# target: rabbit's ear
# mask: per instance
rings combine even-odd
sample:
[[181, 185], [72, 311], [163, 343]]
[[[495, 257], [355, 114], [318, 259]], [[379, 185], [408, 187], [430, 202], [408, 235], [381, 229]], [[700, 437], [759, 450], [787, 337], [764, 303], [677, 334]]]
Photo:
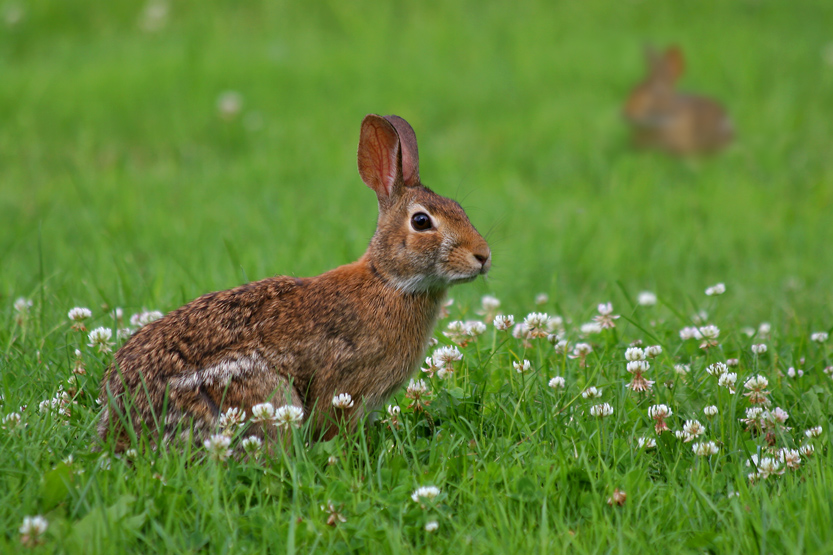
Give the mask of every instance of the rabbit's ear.
[[665, 53], [664, 57], [666, 70], [672, 81], [676, 81], [683, 74], [685, 67], [685, 61], [682, 51], [679, 46], [674, 45], [668, 48]]
[[358, 167], [361, 178], [365, 183], [376, 192], [380, 201], [387, 201], [404, 184], [402, 168], [402, 158], [399, 135], [392, 123], [380, 116], [371, 113], [365, 117], [362, 123], [358, 151]]
[[389, 115], [384, 118], [394, 126], [399, 136], [402, 161], [402, 170], [404, 182], [406, 186], [411, 187], [420, 185], [419, 172], [419, 159], [417, 141], [414, 130], [407, 121], [400, 117], [395, 115]]

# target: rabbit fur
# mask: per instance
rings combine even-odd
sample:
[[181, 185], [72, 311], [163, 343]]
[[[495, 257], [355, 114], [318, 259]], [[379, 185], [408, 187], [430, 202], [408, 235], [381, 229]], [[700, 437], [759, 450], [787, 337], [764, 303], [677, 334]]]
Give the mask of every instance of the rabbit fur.
[[[250, 415], [252, 407], [263, 402], [302, 407], [315, 439], [334, 437], [340, 421], [353, 429], [364, 412], [376, 409], [409, 379], [421, 361], [448, 288], [486, 274], [491, 266], [491, 250], [458, 203], [435, 193], [420, 183], [417, 141], [412, 127], [399, 116], [367, 115], [362, 123], [358, 153], [359, 172], [364, 182], [376, 192], [379, 209], [377, 228], [362, 258], [313, 278], [279, 276], [204, 295], [140, 329], [119, 349], [101, 384], [101, 398], [106, 406], [97, 429], [102, 439], [113, 438], [116, 450], [126, 449], [134, 439], [148, 433], [153, 441], [202, 440], [217, 432], [219, 415], [235, 406]], [[355, 402], [352, 408], [336, 409], [330, 404], [334, 394], [349, 393]], [[252, 424], [246, 434], [277, 437], [275, 426]]]
[[684, 70], [684, 58], [681, 50], [674, 45], [661, 54], [650, 48], [645, 51], [649, 70], [647, 78], [634, 88], [626, 102], [623, 113], [632, 130], [632, 140], [635, 146], [662, 150], [677, 155], [693, 155], [719, 151], [730, 143], [734, 136], [734, 127], [724, 108], [715, 100], [701, 96], [682, 93], [675, 89], [676, 83]]

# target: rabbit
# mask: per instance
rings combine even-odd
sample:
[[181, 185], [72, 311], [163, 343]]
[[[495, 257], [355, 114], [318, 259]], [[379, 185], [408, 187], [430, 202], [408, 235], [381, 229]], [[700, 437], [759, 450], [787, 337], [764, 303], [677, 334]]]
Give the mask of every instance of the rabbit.
[[684, 57], [679, 47], [671, 46], [662, 55], [650, 47], [645, 51], [649, 70], [647, 78], [632, 91], [624, 107], [623, 114], [632, 129], [632, 139], [635, 146], [660, 149], [675, 155], [694, 155], [718, 151], [730, 143], [734, 135], [734, 127], [724, 108], [716, 101], [705, 97], [681, 93], [675, 90], [675, 84], [684, 71]]
[[[329, 439], [338, 433], [338, 421], [353, 431], [364, 412], [376, 409], [411, 377], [421, 361], [449, 287], [485, 276], [491, 267], [491, 250], [458, 203], [435, 193], [420, 182], [417, 140], [411, 125], [398, 116], [367, 115], [362, 122], [358, 150], [358, 169], [363, 182], [376, 192], [379, 211], [377, 227], [366, 252], [357, 261], [310, 278], [279, 276], [204, 295], [138, 330], [117, 352], [103, 379], [99, 394], [106, 405], [97, 428], [101, 439], [113, 438], [116, 451], [127, 449], [132, 439], [149, 433], [152, 443], [177, 441], [204, 440], [217, 432], [221, 413], [235, 407], [251, 415], [253, 406], [264, 402], [301, 407], [315, 439]], [[276, 426], [251, 424], [246, 433], [280, 439]], [[334, 408], [333, 396], [348, 392], [354, 401], [351, 408]]]

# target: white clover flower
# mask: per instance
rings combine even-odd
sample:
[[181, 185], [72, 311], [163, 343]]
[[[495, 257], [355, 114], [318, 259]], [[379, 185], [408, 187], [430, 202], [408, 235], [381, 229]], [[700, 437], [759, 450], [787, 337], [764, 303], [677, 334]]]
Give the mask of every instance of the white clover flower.
[[783, 474], [784, 470], [781, 468], [781, 464], [776, 458], [768, 457], [764, 457], [759, 461], [757, 461], [757, 455], [751, 455], [756, 464], [760, 478], [765, 479], [771, 476]]
[[255, 436], [250, 436], [242, 440], [241, 444], [244, 450], [248, 453], [256, 452], [261, 448], [262, 444], [262, 440]]
[[432, 532], [438, 529], [438, 522], [434, 520], [427, 522], [424, 527], [425, 531], [428, 532]]
[[399, 415], [401, 412], [400, 406], [396, 405], [388, 405], [386, 410], [387, 410], [388, 415], [392, 417]]
[[737, 373], [732, 373], [727, 372], [719, 376], [718, 385], [730, 389], [731, 392], [733, 392], [736, 384], [737, 378]]
[[275, 423], [279, 428], [287, 430], [291, 427], [299, 428], [302, 423], [304, 415], [304, 411], [302, 407], [290, 405], [285, 405], [278, 408], [275, 412]]
[[605, 316], [612, 314], [613, 310], [613, 306], [611, 302], [603, 303], [597, 306], [597, 310], [600, 315]]
[[637, 299], [638, 304], [642, 306], [654, 306], [657, 302], [657, 297], [655, 293], [648, 291], [643, 291], [638, 294]]
[[707, 325], [699, 328], [698, 330], [700, 334], [703, 338], [708, 339], [714, 340], [719, 336], [720, 332], [719, 328], [714, 325]]
[[534, 301], [536, 305], [541, 305], [546, 304], [549, 300], [549, 296], [545, 293], [540, 293], [538, 294], [537, 294]]
[[132, 315], [130, 319], [130, 324], [135, 327], [140, 328], [150, 323], [163, 317], [162, 313], [158, 311], [144, 311]]
[[483, 334], [487, 329], [486, 324], [480, 321], [474, 320], [464, 322], [464, 328], [465, 334], [471, 337], [476, 337]]
[[429, 394], [429, 389], [424, 380], [417, 380], [411, 379], [406, 389], [406, 397], [416, 400], [419, 400], [420, 398]]
[[625, 353], [625, 359], [629, 361], [640, 361], [645, 360], [645, 354], [643, 350], [639, 347], [628, 347]]
[[48, 528], [49, 523], [44, 517], [40, 515], [34, 516], [25, 516], [19, 531], [21, 535], [21, 542], [27, 546], [33, 546], [39, 543], [40, 539], [45, 533]]
[[722, 295], [721, 294], [725, 293], [726, 288], [724, 283], [718, 283], [713, 286], [709, 287], [705, 290], [705, 294], [708, 296]]
[[629, 373], [644, 372], [648, 371], [650, 368], [650, 362], [643, 360], [635, 360], [627, 363], [626, 368]]
[[548, 335], [547, 330], [547, 325], [550, 317], [545, 313], [537, 313], [533, 312], [526, 316], [523, 323], [525, 327], [525, 338], [534, 339], [534, 338], [545, 337]]
[[808, 429], [804, 432], [806, 437], [811, 439], [820, 437], [823, 432], [822, 426], [816, 426]]
[[166, 26], [168, 22], [169, 8], [168, 2], [164, 0], [149, 0], [145, 5], [138, 18], [138, 25], [141, 30], [147, 33], [154, 33], [160, 30]]
[[92, 312], [90, 309], [82, 307], [75, 307], [70, 309], [68, 313], [68, 317], [71, 321], [79, 323], [84, 321], [92, 316]]
[[67, 392], [63, 391], [61, 386], [59, 386], [59, 390], [53, 398], [40, 402], [38, 408], [38, 412], [42, 414], [49, 412], [54, 416], [59, 416], [70, 417], [70, 412], [69, 407], [71, 403], [71, 399]]
[[218, 424], [220, 429], [224, 434], [233, 435], [236, 427], [241, 427], [245, 424], [246, 414], [243, 410], [237, 407], [229, 407], [226, 412], [220, 415]]
[[762, 419], [763, 415], [763, 409], [760, 407], [748, 407], [745, 412], [747, 421], [756, 421]]
[[803, 370], [799, 369], [798, 370], [793, 367], [789, 367], [787, 371], [787, 375], [791, 378], [802, 377], [804, 374]]
[[700, 456], [707, 456], [716, 454], [720, 451], [718, 447], [712, 440], [707, 442], [695, 443], [692, 447], [695, 455]]
[[703, 410], [704, 414], [708, 417], [712, 417], [718, 414], [718, 407], [714, 405], [708, 405], [710, 406], [706, 406]]
[[517, 339], [530, 339], [528, 327], [523, 323], [519, 323], [514, 326], [512, 333], [513, 337]]
[[105, 353], [110, 352], [113, 344], [111, 340], [112, 336], [112, 330], [105, 327], [98, 327], [91, 331], [88, 337], [89, 340], [88, 347], [96, 347], [100, 353]]
[[667, 405], [663, 404], [653, 405], [654, 406], [649, 407], [648, 412], [649, 418], [654, 419], [662, 419], [670, 417], [673, 413], [671, 409]]
[[800, 451], [786, 448], [781, 448], [778, 453], [780, 460], [786, 467], [794, 470], [799, 468], [801, 461]]
[[789, 417], [789, 415], [786, 411], [779, 407], [777, 407], [771, 411], [766, 411], [763, 415], [764, 419], [780, 424], [784, 424]]
[[681, 340], [697, 339], [698, 340], [702, 338], [700, 331], [695, 327], [684, 327], [679, 333]]
[[768, 386], [768, 382], [767, 378], [761, 375], [756, 375], [748, 378], [744, 384], [744, 388], [748, 389], [751, 391], [755, 391], [759, 392], [764, 390]]
[[[594, 323], [598, 325], [600, 329], [611, 329], [615, 327], [615, 320], [621, 317], [618, 315], [613, 315], [613, 306], [611, 302], [599, 304], [597, 308], [599, 315], [593, 318]], [[586, 332], [590, 334], [595, 332]]]
[[255, 423], [273, 423], [275, 420], [275, 408], [271, 403], [268, 402], [259, 404], [252, 407], [252, 415], [251, 420]]
[[767, 352], [767, 345], [765, 344], [752, 344], [751, 349], [752, 353], [757, 355], [762, 354]]
[[596, 386], [591, 386], [584, 390], [580, 395], [585, 399], [591, 399], [600, 398], [602, 395], [602, 390], [595, 387]]
[[764, 322], [759, 325], [758, 331], [758, 335], [763, 337], [769, 335], [769, 334], [771, 330], [771, 324], [767, 322]]
[[333, 466], [337, 464], [338, 462], [338, 458], [332, 455], [328, 457], [327, 465], [328, 464], [329, 466]]
[[500, 331], [504, 331], [514, 326], [514, 315], [496, 315], [494, 321], [494, 325], [496, 329]]
[[585, 357], [593, 351], [592, 346], [587, 343], [578, 343], [574, 346], [572, 358], [576, 358], [581, 357]]
[[589, 335], [601, 333], [602, 329], [602, 325], [597, 322], [589, 322], [581, 325], [580, 330], [583, 335]]
[[811, 334], [810, 339], [815, 342], [821, 343], [826, 342], [829, 336], [827, 332], [816, 332]]
[[529, 314], [525, 317], [524, 322], [528, 327], [541, 328], [545, 328], [550, 317], [545, 313], [536, 313], [534, 312]]
[[694, 439], [706, 433], [705, 427], [697, 420], [687, 420], [683, 427], [683, 431], [689, 436]]
[[686, 364], [676, 364], [674, 367], [675, 373], [681, 376], [684, 376], [690, 372], [690, 366]]
[[750, 337], [754, 336], [756, 334], [756, 330], [754, 328], [750, 327], [746, 326], [748, 327], [744, 327], [739, 331], [744, 334]]
[[132, 335], [133, 331], [129, 328], [118, 328], [116, 334], [117, 340], [124, 340], [128, 338]]
[[550, 380], [548, 384], [550, 388], [557, 389], [564, 389], [566, 385], [565, 378], [559, 376], [555, 376]]
[[482, 309], [486, 312], [493, 312], [497, 310], [501, 306], [501, 302], [497, 297], [490, 295], [486, 295], [481, 298], [481, 305]]
[[710, 375], [714, 376], [719, 377], [728, 372], [728, 368], [723, 362], [717, 362], [710, 365], [706, 368], [706, 372]]
[[691, 439], [689, 435], [685, 432], [682, 430], [676, 430], [674, 433], [675, 437], [679, 440], [681, 440], [687, 442]]
[[522, 362], [516, 362], [518, 361], [513, 362], [513, 366], [518, 373], [523, 373], [529, 370], [531, 366], [531, 364], [529, 360], [524, 359]]
[[656, 448], [656, 443], [655, 439], [648, 437], [641, 437], [637, 439], [638, 444], [638, 448], [647, 450]]
[[231, 441], [229, 437], [221, 434], [217, 434], [204, 441], [204, 445], [209, 454], [209, 457], [213, 460], [222, 462], [228, 459], [231, 455], [231, 451], [229, 448]]
[[440, 368], [452, 365], [454, 362], [462, 360], [463, 356], [462, 354], [456, 346], [443, 346], [436, 349], [432, 355], [432, 361], [434, 366]]
[[[131, 449], [127, 449], [124, 453], [125, 458], [130, 459], [136, 459], [138, 456], [138, 451], [134, 448], [129, 448]], [[71, 464], [72, 460], [70, 455], [69, 459], [70, 459], [68, 464]]]
[[802, 445], [799, 449], [800, 455], [806, 458], [807, 458], [811, 457], [814, 453], [814, 446], [811, 444], [805, 444], [807, 445]]
[[634, 376], [631, 382], [625, 386], [635, 392], [645, 392], [650, 390], [655, 382], [644, 378], [643, 373], [648, 371], [650, 368], [650, 363], [645, 360], [635, 360], [627, 363], [626, 368], [628, 372], [633, 374]]
[[607, 504], [611, 506], [615, 505], [622, 506], [626, 503], [627, 495], [625, 491], [615, 487], [613, 494], [607, 500]]
[[353, 407], [354, 403], [350, 394], [348, 393], [342, 393], [333, 397], [332, 404], [335, 408], [340, 409], [345, 409]]
[[614, 411], [613, 407], [607, 403], [594, 405], [590, 408], [590, 412], [591, 416], [602, 418], [612, 415]]
[[224, 91], [218, 96], [217, 103], [217, 109], [219, 116], [223, 119], [228, 121], [236, 118], [242, 110], [243, 106], [243, 98], [241, 94], [235, 91]]
[[15, 411], [4, 416], [0, 422], [0, 429], [8, 430], [12, 430], [16, 429], [19, 425], [21, 421], [21, 415]]
[[413, 493], [411, 497], [413, 501], [421, 504], [425, 500], [432, 500], [437, 497], [440, 493], [440, 489], [434, 486], [423, 486], [416, 489]]
[[564, 321], [562, 317], [557, 315], [549, 316], [546, 327], [548, 332], [553, 333], [560, 333], [564, 331]]
[[33, 301], [24, 297], [20, 297], [16, 299], [13, 305], [15, 311], [22, 314], [28, 313], [29, 309], [33, 306]]
[[458, 342], [462, 342], [467, 334], [466, 331], [466, 324], [462, 321], [456, 320], [448, 323], [446, 329], [448, 330], [442, 333], [453, 341]]
[[645, 354], [647, 357], [654, 358], [662, 353], [662, 347], [658, 345], [653, 345], [645, 348]]
[[729, 367], [735, 367], [739, 366], [739, 359], [737, 358], [731, 358], [727, 359], [725, 364]]

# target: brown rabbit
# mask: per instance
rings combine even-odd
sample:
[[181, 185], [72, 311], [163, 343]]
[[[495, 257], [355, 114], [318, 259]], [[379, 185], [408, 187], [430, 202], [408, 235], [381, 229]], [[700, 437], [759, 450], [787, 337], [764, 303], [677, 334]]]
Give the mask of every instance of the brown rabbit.
[[[302, 407], [305, 420], [311, 416], [314, 437], [330, 438], [338, 431], [335, 422], [343, 419], [352, 428], [364, 411], [376, 409], [411, 377], [422, 358], [448, 287], [486, 274], [491, 264], [491, 250], [458, 203], [436, 194], [420, 183], [416, 136], [409, 123], [397, 116], [368, 115], [362, 122], [358, 152], [358, 168], [363, 181], [377, 193], [379, 209], [377, 229], [361, 259], [312, 278], [276, 277], [205, 295], [141, 328], [117, 353], [101, 384], [101, 398], [108, 403], [98, 427], [101, 438], [114, 437], [117, 451], [127, 448], [132, 436], [150, 432], [153, 442], [161, 431], [163, 440], [203, 439], [216, 432], [221, 413], [235, 406], [251, 415], [253, 406], [265, 402]], [[351, 408], [333, 408], [333, 396], [348, 392], [355, 402]], [[276, 435], [274, 425], [253, 425], [247, 433]]]
[[675, 46], [660, 54], [650, 47], [646, 52], [649, 69], [648, 77], [632, 91], [624, 107], [624, 116], [632, 128], [632, 139], [635, 146], [655, 148], [679, 155], [697, 154], [717, 151], [731, 142], [734, 133], [732, 122], [721, 105], [709, 98], [681, 93], [675, 90], [675, 84], [684, 71], [684, 59], [680, 48]]

